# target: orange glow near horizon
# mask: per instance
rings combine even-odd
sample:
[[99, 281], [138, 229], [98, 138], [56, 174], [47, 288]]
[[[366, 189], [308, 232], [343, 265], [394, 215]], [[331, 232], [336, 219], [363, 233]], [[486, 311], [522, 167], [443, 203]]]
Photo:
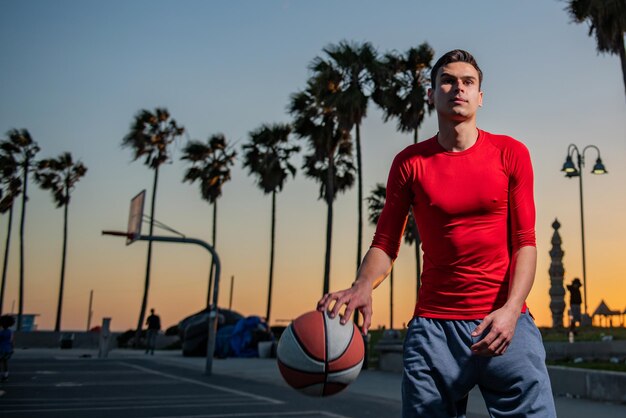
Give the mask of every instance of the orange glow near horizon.
[[[565, 284], [582, 275], [579, 180], [565, 178], [561, 170], [569, 144], [598, 146], [608, 175], [592, 175], [595, 147], [585, 156], [584, 197], [588, 306], [591, 313], [603, 299], [612, 310], [626, 310], [626, 192], [626, 111], [620, 62], [616, 55], [596, 53], [596, 42], [585, 26], [572, 23], [561, 2], [474, 2], [461, 13], [449, 13], [449, 5], [439, 2], [333, 2], [334, 14], [314, 2], [166, 2], [141, 1], [109, 3], [101, 2], [3, 2], [0, 29], [3, 62], [0, 72], [0, 140], [12, 128], [26, 128], [42, 149], [35, 159], [54, 157], [67, 151], [89, 168], [72, 193], [69, 209], [69, 236], [61, 330], [86, 330], [90, 290], [94, 291], [92, 327], [110, 317], [113, 331], [136, 328], [144, 289], [147, 248], [145, 241], [126, 246], [123, 237], [101, 236], [101, 230], [126, 230], [131, 198], [146, 188], [145, 214], [150, 212], [154, 172], [121, 145], [138, 110], [165, 107], [186, 132], [169, 149], [172, 158], [159, 168], [155, 219], [193, 238], [212, 241], [212, 207], [202, 199], [197, 184], [182, 183], [189, 162], [180, 159], [187, 140], [203, 140], [220, 131], [239, 155], [218, 201], [216, 248], [223, 262], [218, 304], [229, 306], [230, 278], [234, 276], [233, 309], [245, 315], [266, 315], [270, 247], [271, 197], [264, 195], [242, 164], [242, 147], [260, 125], [294, 121], [287, 110], [292, 94], [306, 88], [312, 60], [325, 57], [324, 48], [342, 41], [371, 42], [381, 56], [392, 51], [403, 53], [427, 41], [437, 57], [457, 47], [473, 52], [483, 72], [483, 104], [477, 116], [479, 129], [511, 136], [529, 147], [535, 175], [536, 229], [538, 261], [535, 283], [527, 302], [539, 326], [553, 325], [549, 308], [551, 224], [558, 217], [564, 252]], [[297, 170], [277, 196], [275, 258], [271, 324], [283, 324], [314, 308], [322, 293], [327, 207], [319, 198], [319, 185], [306, 176], [302, 167], [309, 143], [293, 136], [302, 151], [290, 161]], [[25, 227], [24, 313], [36, 313], [39, 330], [51, 330], [55, 323], [60, 277], [63, 234], [63, 210], [56, 208], [50, 194], [31, 182], [28, 187]], [[155, 243], [147, 310], [155, 308], [165, 328], [206, 307], [210, 255], [199, 246]], [[413, 143], [413, 133], [398, 131], [396, 119], [388, 119], [372, 100], [360, 128], [364, 199], [378, 183], [385, 183], [394, 156]], [[335, 200], [332, 244], [331, 291], [349, 287], [356, 273], [357, 184]], [[415, 250], [403, 244], [395, 265], [394, 328], [409, 322], [415, 303]], [[3, 312], [18, 310], [21, 198], [14, 207]], [[389, 283], [388, 279], [375, 290], [372, 328], [389, 327]], [[426, 113], [417, 133], [419, 142], [438, 134], [437, 114]], [[363, 253], [375, 231], [363, 209]], [[9, 215], [0, 215], [0, 254], [4, 254]], [[359, 19], [344, 18], [358, 9]], [[172, 235], [159, 229], [155, 234]]]

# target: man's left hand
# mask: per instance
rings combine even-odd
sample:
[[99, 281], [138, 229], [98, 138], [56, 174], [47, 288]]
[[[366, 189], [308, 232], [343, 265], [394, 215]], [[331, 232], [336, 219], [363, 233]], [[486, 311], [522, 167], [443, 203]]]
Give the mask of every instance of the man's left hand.
[[513, 337], [521, 309], [515, 309], [504, 306], [488, 315], [484, 319], [471, 334], [473, 338], [479, 336], [488, 328], [489, 332], [479, 341], [471, 346], [471, 350], [474, 355], [487, 356], [485, 357], [498, 356], [504, 354], [510, 343]]

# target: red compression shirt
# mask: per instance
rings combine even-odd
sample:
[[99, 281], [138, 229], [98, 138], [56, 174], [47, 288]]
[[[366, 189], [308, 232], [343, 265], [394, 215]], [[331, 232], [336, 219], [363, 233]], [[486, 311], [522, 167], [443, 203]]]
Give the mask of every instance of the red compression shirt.
[[422, 242], [424, 261], [421, 287], [414, 315], [432, 318], [469, 320], [482, 318], [507, 302], [511, 255], [524, 246], [535, 246], [535, 212], [533, 192], [533, 172], [528, 150], [523, 144], [510, 137], [478, 130], [478, 139], [473, 146], [461, 152], [448, 152], [438, 142], [436, 136], [428, 140], [408, 147], [397, 155], [392, 165], [388, 179], [386, 202], [378, 223], [372, 246], [382, 249], [394, 260], [397, 256], [409, 209], [411, 204]]

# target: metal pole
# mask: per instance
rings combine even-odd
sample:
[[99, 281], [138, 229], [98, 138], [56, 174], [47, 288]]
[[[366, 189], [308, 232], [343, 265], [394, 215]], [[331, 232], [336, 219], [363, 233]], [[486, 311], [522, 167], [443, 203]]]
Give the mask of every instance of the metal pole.
[[585, 238], [584, 218], [583, 199], [583, 165], [582, 158], [580, 154], [578, 154], [579, 177], [580, 199], [581, 226], [582, 252], [583, 279], [584, 306], [584, 311], [586, 316], [588, 316], [587, 289], [586, 266]]
[[234, 275], [232, 276], [231, 277], [230, 291], [229, 304], [229, 310], [232, 310], [233, 293], [234, 285]]
[[[212, 374], [212, 366], [215, 347], [218, 315], [217, 308], [219, 281], [221, 269], [220, 261], [216, 252], [212, 246], [202, 240], [190, 238], [171, 237], [161, 236], [152, 236], [140, 235], [136, 240], [147, 241], [152, 241], [178, 243], [188, 243], [202, 246], [210, 252], [214, 261], [215, 275], [213, 287], [213, 302], [210, 308], [208, 326], [208, 334], [207, 353], [205, 367], [205, 374], [209, 376]], [[208, 291], [210, 295], [211, 290], [209, 287]]]
[[91, 290], [90, 293], [88, 309], [87, 326], [87, 332], [89, 332], [90, 328], [91, 321], [92, 317], [92, 310], [93, 294], [93, 290]]

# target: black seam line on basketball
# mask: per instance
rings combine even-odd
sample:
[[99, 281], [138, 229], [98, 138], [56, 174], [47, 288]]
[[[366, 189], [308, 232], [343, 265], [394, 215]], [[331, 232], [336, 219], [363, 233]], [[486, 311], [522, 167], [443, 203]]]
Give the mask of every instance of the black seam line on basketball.
[[[281, 365], [286, 368], [292, 371], [303, 374], [308, 375], [315, 376], [319, 376], [319, 372], [311, 372], [299, 370], [289, 366], [279, 360], [278, 361], [279, 365]], [[315, 382], [313, 383], [304, 385], [304, 386], [297, 385], [297, 386], [293, 383], [289, 383], [289, 386], [290, 385], [297, 390], [307, 389], [316, 385], [318, 385], [323, 382]]]
[[[297, 369], [294, 367], [287, 364], [279, 359], [277, 359], [277, 362], [283, 366], [285, 368], [299, 373], [306, 374], [315, 375], [315, 376], [319, 375], [319, 372], [310, 372], [306, 370]], [[338, 373], [344, 372], [351, 369], [354, 369], [362, 360], [359, 361], [359, 362], [340, 370], [333, 370], [332, 372], [328, 372], [328, 376], [333, 376], [337, 374]], [[333, 382], [336, 383], [338, 382]]]
[[326, 320], [327, 313], [323, 312], [322, 315], [322, 319], [324, 334], [325, 342], [324, 351], [325, 349], [324, 368], [324, 385], [322, 389], [322, 394], [324, 397], [325, 393], [326, 386], [328, 383], [329, 355], [328, 348], [329, 342], [327, 325]]
[[[341, 358], [347, 352], [351, 345], [354, 337], [354, 327], [353, 325], [351, 329], [352, 333], [350, 337], [348, 345], [345, 348], [340, 354], [341, 355], [337, 356], [337, 359]], [[347, 370], [355, 366], [356, 366], [356, 364], [340, 370], [336, 370], [333, 372], [339, 372]]]
[[289, 328], [291, 328], [291, 332], [298, 344], [298, 345], [305, 353], [307, 355], [310, 357], [319, 361], [314, 354], [309, 351], [303, 343], [303, 342], [298, 336], [294, 329], [293, 324], [289, 324]]
[[315, 376], [319, 375], [319, 372], [314, 372], [306, 371], [299, 369], [295, 368], [292, 366], [290, 366], [279, 360], [278, 359], [278, 363], [282, 365], [284, 367], [292, 371], [304, 374], [311, 375], [315, 375]]

